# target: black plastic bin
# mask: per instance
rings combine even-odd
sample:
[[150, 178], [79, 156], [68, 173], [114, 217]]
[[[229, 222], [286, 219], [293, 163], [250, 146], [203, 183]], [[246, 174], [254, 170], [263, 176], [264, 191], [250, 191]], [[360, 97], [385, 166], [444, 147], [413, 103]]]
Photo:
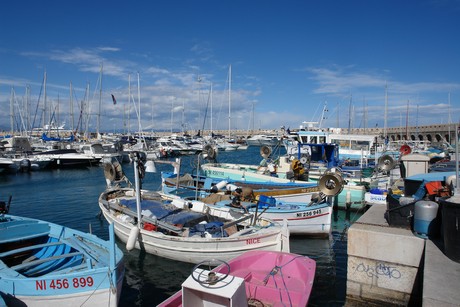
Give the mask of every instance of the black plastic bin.
[[412, 202], [402, 205], [400, 203], [400, 195], [388, 194], [387, 197], [387, 209], [384, 216], [390, 226], [395, 227], [408, 229], [412, 229], [413, 225], [413, 218], [416, 200]]
[[460, 203], [455, 203], [445, 199], [440, 200], [442, 215], [442, 226], [444, 246], [444, 252], [447, 257], [456, 262], [460, 262]]

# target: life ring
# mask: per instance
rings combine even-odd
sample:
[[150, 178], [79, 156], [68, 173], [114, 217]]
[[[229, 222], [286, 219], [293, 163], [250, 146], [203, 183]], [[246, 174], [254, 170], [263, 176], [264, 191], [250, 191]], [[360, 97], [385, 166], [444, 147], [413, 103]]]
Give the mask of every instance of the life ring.
[[409, 145], [405, 144], [401, 146], [400, 149], [400, 154], [402, 155], [406, 155], [411, 153], [411, 149]]

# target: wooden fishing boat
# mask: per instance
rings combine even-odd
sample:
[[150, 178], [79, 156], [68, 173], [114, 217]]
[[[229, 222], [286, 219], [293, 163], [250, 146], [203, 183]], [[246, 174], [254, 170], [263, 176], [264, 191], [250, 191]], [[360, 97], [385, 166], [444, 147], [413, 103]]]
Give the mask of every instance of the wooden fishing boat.
[[[217, 215], [226, 208], [243, 213], [261, 214], [265, 217], [277, 222], [286, 220], [291, 235], [328, 236], [331, 230], [332, 214], [331, 197], [319, 191], [317, 182], [312, 186], [303, 185], [299, 183], [281, 183], [277, 184], [242, 182], [233, 182], [229, 184], [225, 181], [214, 180], [210, 178], [198, 177], [194, 180], [193, 176], [188, 174], [180, 177], [168, 172], [162, 172], [162, 192], [172, 198], [179, 197], [184, 198], [188, 201], [198, 200], [206, 203], [210, 214]], [[332, 179], [336, 180], [338, 187], [334, 194], [340, 193], [340, 178], [331, 175]]]
[[224, 214], [220, 216], [209, 214], [207, 207], [203, 202], [191, 203], [180, 198], [174, 200], [163, 196], [159, 193], [140, 189], [140, 182], [138, 169], [142, 162], [135, 158], [135, 188], [128, 182], [126, 187], [121, 187], [124, 175], [111, 176], [113, 169], [113, 164], [105, 164], [107, 182], [112, 182], [99, 198], [99, 205], [102, 213], [109, 223], [114, 224], [116, 235], [125, 243], [128, 250], [135, 248], [143, 250], [149, 253], [174, 260], [193, 263], [198, 263], [203, 260], [217, 257], [228, 260], [248, 250], [289, 251], [289, 232], [286, 223], [280, 224], [263, 217], [250, 214], [235, 212], [227, 212], [233, 218], [226, 218]]
[[[194, 267], [191, 274], [182, 285], [182, 289], [166, 300], [158, 305], [161, 307], [193, 306], [304, 306], [308, 304], [314, 280], [316, 268], [316, 262], [308, 257], [291, 253], [256, 251], [249, 251], [227, 262], [216, 260], [207, 261]], [[215, 264], [220, 264], [215, 269], [211, 269]]]
[[210, 193], [229, 194], [238, 187], [242, 188], [247, 194], [248, 200], [255, 200], [258, 196], [262, 195], [275, 197], [278, 201], [283, 201], [304, 202], [309, 203], [313, 195], [317, 194], [321, 191], [318, 182], [283, 182], [257, 181], [222, 179], [186, 173], [181, 175], [171, 172], [161, 171], [162, 183], [162, 191], [165, 193], [174, 194], [186, 198], [197, 195], [197, 190], [203, 198]]
[[124, 274], [123, 252], [116, 246], [113, 226], [110, 226], [110, 240], [106, 241], [90, 234], [45, 221], [6, 214], [9, 207], [3, 201], [0, 205], [1, 212], [0, 219], [0, 293], [2, 298], [7, 306], [117, 306], [121, 291]]
[[332, 172], [340, 172], [344, 180], [343, 187], [338, 195], [338, 206], [348, 209], [350, 208], [358, 210], [363, 209], [364, 205], [364, 194], [367, 188], [361, 175], [361, 170], [359, 169], [352, 171], [349, 167], [339, 169], [338, 147], [337, 144], [320, 143], [318, 144], [302, 144], [298, 143], [298, 150], [294, 153], [279, 157], [271, 157], [272, 152], [270, 148], [265, 146], [261, 148], [260, 152], [263, 159], [259, 165], [252, 165], [236, 163], [218, 163], [214, 161], [202, 164], [201, 169], [205, 176], [222, 180], [264, 182], [271, 184], [290, 183], [319, 184], [322, 177]]

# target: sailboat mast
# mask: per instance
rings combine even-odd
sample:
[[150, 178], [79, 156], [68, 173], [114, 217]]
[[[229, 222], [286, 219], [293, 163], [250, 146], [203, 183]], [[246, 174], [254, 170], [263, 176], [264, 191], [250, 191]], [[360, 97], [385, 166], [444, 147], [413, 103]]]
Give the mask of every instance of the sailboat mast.
[[406, 140], [408, 140], [408, 129], [409, 113], [409, 99], [407, 102], [406, 117]]
[[384, 136], [383, 134], [385, 141], [387, 137], [387, 113], [388, 103], [387, 86], [387, 82], [385, 85], [385, 102], [384, 119]]
[[11, 89], [10, 100], [10, 122], [11, 134], [14, 134], [14, 100], [13, 95], [14, 97], [14, 88]]
[[451, 121], [450, 102], [450, 91], [448, 94], [448, 134], [449, 138], [448, 143], [451, 144], [452, 144], [451, 137], [451, 133], [450, 128], [452, 127], [450, 127], [452, 123]]
[[351, 119], [352, 113], [351, 115], [352, 109], [352, 95], [350, 95], [349, 111], [348, 127], [348, 134], [350, 134], [351, 130]]
[[137, 73], [138, 85], [138, 130], [140, 134], [141, 132], [141, 122], [140, 115], [141, 117], [140, 104], [140, 79], [139, 72]]
[[211, 108], [210, 124], [211, 136], [213, 133], [213, 85], [211, 81], [210, 88], [210, 92]]
[[72, 82], [70, 82], [69, 92], [70, 96], [70, 116], [69, 114], [71, 121], [71, 131], [74, 131], [74, 109], [73, 100], [73, 96], [72, 92], [73, 92], [72, 86]]
[[231, 134], [231, 79], [232, 81], [231, 74], [231, 64], [229, 67], [229, 92], [228, 96], [229, 104], [229, 113], [228, 117], [229, 119], [229, 126], [228, 137], [230, 140]]
[[128, 78], [128, 129], [127, 131], [129, 136], [130, 134], [130, 114], [131, 96], [131, 83], [130, 78], [131, 80], [131, 76], [129, 73]]
[[99, 97], [99, 102], [97, 118], [97, 136], [99, 139], [100, 131], [100, 118], [101, 114], [102, 96], [102, 77], [103, 65], [101, 62], [100, 71], [100, 80]]
[[26, 133], [28, 133], [32, 130], [30, 118], [30, 87], [28, 84], [26, 87], [26, 102], [25, 106], [26, 122]]
[[44, 97], [43, 114], [43, 121], [42, 126], [44, 129], [46, 122], [46, 118], [47, 102], [46, 87], [47, 75], [45, 70], [44, 75]]
[[171, 101], [171, 109], [170, 124], [170, 132], [172, 135], [173, 129], [173, 118], [174, 102], [174, 97]]

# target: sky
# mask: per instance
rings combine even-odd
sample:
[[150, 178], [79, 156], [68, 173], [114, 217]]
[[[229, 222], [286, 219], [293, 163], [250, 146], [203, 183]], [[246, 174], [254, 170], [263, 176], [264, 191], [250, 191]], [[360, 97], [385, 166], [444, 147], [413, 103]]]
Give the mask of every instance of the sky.
[[317, 122], [320, 127], [352, 128], [418, 126], [458, 122], [460, 105], [460, 0], [361, 1], [183, 0], [157, 1], [50, 1], [23, 0], [2, 2], [0, 25], [0, 131], [21, 130], [54, 122], [75, 130], [95, 132], [175, 131], [240, 129], [246, 130], [298, 128], [306, 122]]

